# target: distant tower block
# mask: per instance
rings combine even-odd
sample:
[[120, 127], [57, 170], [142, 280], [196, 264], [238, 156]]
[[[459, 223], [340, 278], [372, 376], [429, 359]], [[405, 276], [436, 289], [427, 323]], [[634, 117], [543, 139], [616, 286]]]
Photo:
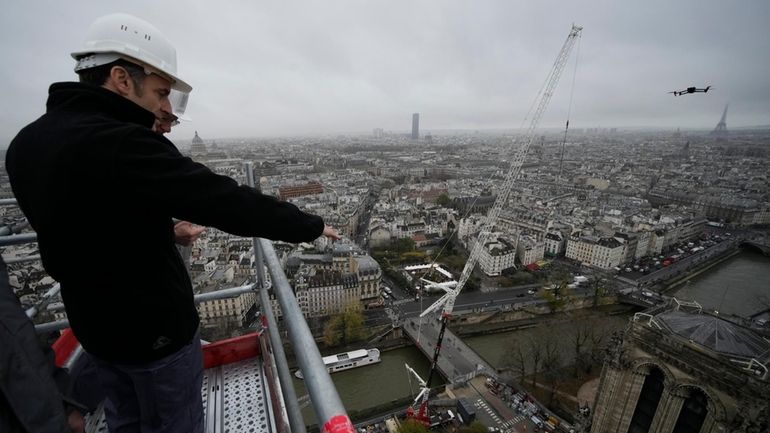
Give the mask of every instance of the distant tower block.
[[412, 128], [411, 139], [415, 140], [419, 139], [419, 113], [413, 113], [412, 118]]
[[721, 119], [712, 132], [712, 135], [716, 137], [717, 141], [723, 141], [727, 139], [728, 132], [726, 125], [726, 117], [729, 105], [730, 104], [726, 105]]

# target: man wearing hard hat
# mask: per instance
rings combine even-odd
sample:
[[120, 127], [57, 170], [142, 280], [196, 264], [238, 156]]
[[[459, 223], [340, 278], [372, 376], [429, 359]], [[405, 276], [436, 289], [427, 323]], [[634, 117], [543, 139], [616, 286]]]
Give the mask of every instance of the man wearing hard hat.
[[199, 323], [190, 281], [174, 243], [173, 217], [243, 236], [255, 236], [294, 242], [310, 241], [322, 235], [338, 239], [337, 233], [320, 218], [219, 175], [181, 155], [170, 141], [151, 130], [173, 88], [188, 94], [192, 89], [177, 73], [176, 51], [168, 39], [149, 23], [127, 14], [114, 14], [97, 19], [89, 29], [83, 48], [73, 53], [80, 83], [55, 83], [50, 87], [46, 113], [19, 132], [7, 151], [6, 166], [18, 203], [36, 232], [44, 269], [61, 284], [61, 293], [71, 327], [86, 352], [90, 354], [107, 397], [105, 412], [110, 432], [199, 432], [203, 431], [201, 395], [202, 365], [198, 328]]

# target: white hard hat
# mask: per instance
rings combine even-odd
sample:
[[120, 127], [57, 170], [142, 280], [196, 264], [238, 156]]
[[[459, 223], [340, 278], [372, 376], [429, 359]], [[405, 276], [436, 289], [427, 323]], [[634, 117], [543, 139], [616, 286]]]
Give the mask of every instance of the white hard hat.
[[110, 63], [120, 58], [139, 63], [151, 72], [158, 72], [162, 75], [166, 75], [172, 82], [172, 88], [189, 93], [193, 88], [177, 76], [176, 50], [166, 37], [153, 25], [143, 20], [128, 14], [120, 13], [115, 13], [98, 18], [89, 28], [82, 49], [71, 53], [72, 57], [78, 61], [74, 71], [86, 69]]

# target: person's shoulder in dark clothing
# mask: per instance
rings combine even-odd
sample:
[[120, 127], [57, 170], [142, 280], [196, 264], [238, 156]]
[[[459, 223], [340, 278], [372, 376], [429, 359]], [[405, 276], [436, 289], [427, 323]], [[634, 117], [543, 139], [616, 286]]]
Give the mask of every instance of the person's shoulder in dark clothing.
[[64, 396], [70, 392], [69, 378], [64, 371], [55, 367], [51, 349], [42, 350], [32, 323], [25, 313], [9, 284], [6, 266], [0, 256], [0, 432], [69, 432]]

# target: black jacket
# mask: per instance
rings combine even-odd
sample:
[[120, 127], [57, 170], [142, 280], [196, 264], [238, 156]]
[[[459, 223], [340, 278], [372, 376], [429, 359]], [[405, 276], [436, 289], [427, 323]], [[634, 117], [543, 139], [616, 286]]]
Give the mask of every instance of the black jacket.
[[9, 286], [5, 264], [0, 256], [0, 432], [5, 433], [28, 432], [41, 432], [62, 433], [71, 431], [67, 426], [64, 395], [71, 393], [71, 385], [66, 372], [54, 366], [53, 353], [49, 348], [41, 350], [33, 325], [22, 309], [18, 300]]
[[293, 242], [310, 241], [321, 235], [324, 225], [322, 218], [302, 212], [295, 206], [236, 183], [181, 155], [170, 141], [151, 131], [154, 115], [125, 98], [103, 88], [77, 83], [55, 83], [50, 88], [46, 114], [20, 131], [7, 150], [6, 164], [12, 187], [19, 204], [37, 234], [43, 264], [48, 273], [61, 283], [61, 293], [72, 329], [86, 350], [97, 357], [117, 363], [136, 363], [155, 360], [175, 352], [191, 339], [199, 324], [189, 279], [174, 242], [172, 217], [243, 236], [256, 236]]

